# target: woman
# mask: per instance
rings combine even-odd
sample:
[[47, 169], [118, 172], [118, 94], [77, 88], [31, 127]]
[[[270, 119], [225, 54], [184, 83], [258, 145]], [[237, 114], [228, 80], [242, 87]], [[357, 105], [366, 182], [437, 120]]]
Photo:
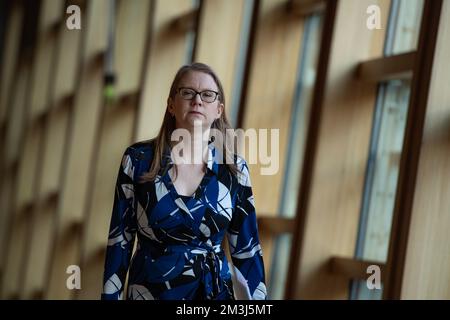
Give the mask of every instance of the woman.
[[[235, 273], [235, 290], [238, 284], [248, 299], [266, 299], [266, 291], [264, 269], [248, 168], [245, 160], [235, 154], [234, 148], [217, 144], [211, 132], [225, 135], [230, 126], [224, 112], [225, 99], [221, 83], [209, 66], [199, 62], [179, 68], [170, 89], [165, 116], [158, 137], [149, 141], [136, 143], [126, 149], [118, 175], [106, 256], [102, 299], [122, 299], [126, 275], [129, 268], [127, 299], [230, 300], [235, 298], [230, 270], [221, 244], [226, 232]], [[137, 247], [130, 266], [130, 261], [136, 233], [138, 240]], [[223, 164], [223, 157], [233, 160]], [[173, 137], [182, 136], [182, 141]]]

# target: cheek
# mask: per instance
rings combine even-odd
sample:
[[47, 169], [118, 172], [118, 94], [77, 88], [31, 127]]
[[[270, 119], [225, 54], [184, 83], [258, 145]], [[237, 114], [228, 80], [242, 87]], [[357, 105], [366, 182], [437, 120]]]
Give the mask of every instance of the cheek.
[[214, 116], [217, 116], [219, 113], [219, 106], [212, 106], [209, 113]]
[[211, 108], [211, 110], [208, 110], [208, 114], [210, 119], [212, 120], [216, 119], [218, 115], [218, 111], [217, 108]]
[[176, 101], [178, 102], [174, 104], [174, 111], [179, 114], [183, 114], [184, 113], [189, 109], [189, 105], [183, 102]]

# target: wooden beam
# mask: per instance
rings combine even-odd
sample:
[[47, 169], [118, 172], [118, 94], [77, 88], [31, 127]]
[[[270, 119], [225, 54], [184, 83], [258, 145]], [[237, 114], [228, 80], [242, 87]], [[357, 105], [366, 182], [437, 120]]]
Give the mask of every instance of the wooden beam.
[[36, 290], [32, 293], [31, 298], [31, 300], [43, 300], [44, 296], [44, 294], [43, 290]]
[[[444, 21], [441, 26], [445, 28], [445, 12], [441, 14], [441, 9], [448, 1], [436, 0], [427, 0], [424, 4], [420, 34], [418, 42], [417, 59], [411, 86], [410, 102], [399, 172], [396, 199], [393, 215], [387, 266], [388, 275], [383, 291], [383, 299], [422, 299], [433, 298], [446, 299], [443, 294], [433, 296], [439, 289], [433, 286], [445, 281], [441, 273], [432, 280], [429, 272], [434, 273], [443, 266], [442, 261], [446, 261], [437, 250], [435, 244], [443, 241], [445, 232], [445, 221], [443, 212], [437, 205], [446, 198], [445, 183], [440, 183], [441, 189], [437, 190], [439, 183], [434, 175], [437, 171], [443, 178], [447, 174], [441, 169], [448, 168], [448, 157], [445, 153], [448, 139], [448, 125], [444, 126], [443, 144], [436, 143], [435, 136], [439, 129], [430, 130], [430, 126], [436, 125], [434, 121], [449, 113], [444, 108], [448, 106], [445, 89], [446, 71], [441, 71], [448, 68], [447, 58], [441, 42], [436, 49], [437, 38], [446, 39], [446, 30], [440, 28], [440, 18]], [[428, 181], [424, 180], [424, 170], [433, 173]], [[422, 261], [432, 261], [429, 267], [423, 265]], [[444, 285], [439, 285], [448, 296], [448, 291]], [[408, 257], [416, 256], [416, 260], [407, 260]], [[429, 149], [435, 143], [436, 149]], [[420, 261], [421, 266], [413, 266]], [[427, 287], [423, 287], [423, 283], [427, 283]]]
[[86, 69], [90, 69], [98, 67], [102, 67], [106, 57], [106, 50], [101, 50], [91, 57], [86, 63]]
[[323, 100], [325, 99], [325, 92], [332, 40], [332, 36], [335, 28], [335, 21], [337, 9], [337, 0], [331, 0], [327, 5], [324, 16], [320, 45], [317, 70], [317, 77], [315, 85], [311, 104], [312, 108], [309, 117], [309, 123], [304, 152], [304, 157], [302, 167], [300, 185], [297, 195], [297, 207], [293, 233], [291, 250], [285, 290], [284, 299], [293, 299], [297, 298], [297, 283], [299, 282], [300, 274], [301, 257], [303, 253], [303, 244], [305, 240], [305, 231], [307, 224], [307, 218], [308, 206], [310, 199], [310, 193], [313, 177], [313, 170], [316, 159], [319, 137], [319, 125], [321, 121]]
[[414, 51], [402, 54], [394, 55], [366, 61], [359, 64], [356, 69], [356, 75], [358, 79], [371, 82], [377, 82], [386, 81], [392, 79], [411, 79], [413, 70], [416, 59], [416, 52]]
[[75, 93], [73, 92], [60, 97], [59, 101], [56, 101], [53, 107], [55, 109], [63, 107], [72, 106], [75, 100]]
[[59, 19], [53, 22], [49, 25], [47, 30], [45, 30], [46, 34], [43, 36], [56, 37], [59, 31], [62, 27], [63, 26], [65, 26], [66, 19]]
[[59, 198], [60, 194], [59, 190], [54, 190], [45, 195], [43, 203], [46, 204], [53, 203], [57, 203], [57, 202]]
[[95, 263], [96, 262], [101, 262], [102, 264], [104, 257], [105, 259], [106, 244], [104, 245], [99, 245], [98, 248], [92, 250], [92, 253], [89, 254], [86, 259], [85, 264]]
[[290, 0], [287, 4], [286, 9], [289, 14], [296, 16], [304, 16], [320, 12], [324, 12], [326, 7], [326, 0]]
[[121, 105], [130, 106], [136, 106], [138, 102], [140, 93], [140, 89], [126, 93], [123, 94], [118, 97], [118, 105], [123, 106]]
[[7, 132], [6, 128], [7, 130], [6, 120], [4, 120], [0, 122], [0, 137], [2, 138], [6, 137], [6, 132]]
[[[321, 266], [327, 265], [330, 258], [337, 255], [353, 256], [356, 243], [368, 153], [377, 89], [377, 83], [366, 83], [355, 78], [355, 67], [359, 62], [373, 59], [382, 56], [387, 20], [383, 20], [383, 26], [379, 31], [356, 27], [360, 24], [360, 15], [356, 12], [364, 12], [374, 0], [357, 0], [335, 1], [329, 0], [323, 22], [322, 40], [319, 57], [307, 136], [299, 191], [295, 233], [290, 257], [291, 261], [287, 278], [285, 299], [347, 299], [349, 294], [349, 285], [345, 278], [332, 276], [328, 269]], [[389, 1], [376, 0], [384, 16], [389, 10]]]
[[367, 273], [367, 268], [372, 265], [380, 266], [381, 274], [381, 281], [384, 281], [385, 277], [385, 264], [380, 262], [361, 260], [353, 258], [335, 256], [329, 259], [329, 271], [333, 274], [347, 277], [349, 279], [355, 279], [366, 280], [370, 275], [370, 273]]
[[294, 229], [294, 218], [281, 217], [263, 216], [259, 216], [258, 219], [258, 226], [261, 232], [267, 233], [271, 236], [274, 236], [285, 233], [293, 233]]
[[194, 30], [196, 24], [198, 12], [198, 9], [193, 9], [189, 11], [188, 11], [175, 19], [170, 23], [170, 27], [175, 29], [181, 32], [187, 32], [191, 30]]
[[74, 220], [70, 222], [69, 222], [66, 227], [62, 230], [61, 240], [63, 244], [65, 244], [72, 240], [74, 238], [78, 236], [79, 236], [83, 229], [83, 221], [78, 221]]
[[26, 202], [28, 203], [24, 203], [19, 209], [17, 213], [17, 217], [18, 217], [17, 221], [26, 221], [30, 219], [30, 212], [31, 212], [35, 209], [36, 205], [35, 203], [31, 202]]

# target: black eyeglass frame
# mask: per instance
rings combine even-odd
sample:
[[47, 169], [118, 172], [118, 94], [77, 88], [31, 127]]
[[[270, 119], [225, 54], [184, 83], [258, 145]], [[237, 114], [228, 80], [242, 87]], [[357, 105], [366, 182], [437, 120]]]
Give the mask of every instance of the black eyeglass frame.
[[[212, 90], [206, 90], [200, 91], [200, 92], [188, 87], [181, 87], [176, 90], [176, 91], [179, 95], [180, 94], [181, 98], [185, 100], [191, 100], [195, 98], [197, 94], [201, 97], [199, 98], [204, 102], [208, 103], [212, 103], [216, 101], [220, 94], [219, 92]], [[181, 92], [179, 91], [183, 89], [187, 89], [192, 91], [196, 93], [195, 94], [192, 98], [188, 99], [184, 98], [180, 93]], [[203, 100], [202, 95], [203, 92], [211, 92], [215, 93], [215, 97], [213, 101], [207, 101]]]

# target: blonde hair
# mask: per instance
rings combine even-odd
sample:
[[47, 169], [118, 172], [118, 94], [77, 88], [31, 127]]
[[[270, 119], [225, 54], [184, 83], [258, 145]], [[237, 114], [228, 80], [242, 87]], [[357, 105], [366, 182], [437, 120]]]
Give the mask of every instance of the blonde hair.
[[[219, 130], [225, 140], [223, 144], [222, 154], [226, 160], [225, 164], [231, 173], [236, 176], [239, 172], [235, 161], [228, 161], [228, 159], [235, 159], [236, 149], [235, 137], [230, 134], [232, 128], [226, 116], [225, 109], [225, 98], [222, 85], [218, 77], [212, 69], [208, 65], [201, 63], [193, 63], [181, 67], [176, 74], [172, 83], [167, 100], [167, 106], [162, 124], [158, 134], [155, 138], [150, 140], [154, 147], [153, 161], [148, 172], [145, 172], [141, 177], [141, 182], [154, 181], [158, 174], [164, 175], [167, 171], [169, 162], [164, 157], [170, 158], [170, 152], [172, 147], [171, 136], [172, 132], [176, 129], [175, 120], [168, 111], [168, 107], [170, 99], [174, 99], [177, 92], [178, 86], [183, 77], [189, 72], [202, 72], [210, 75], [217, 85], [219, 94], [218, 96], [219, 102], [223, 104], [223, 110], [220, 117], [212, 122], [211, 129]], [[175, 170], [174, 175], [177, 176], [177, 170], [175, 165]]]

